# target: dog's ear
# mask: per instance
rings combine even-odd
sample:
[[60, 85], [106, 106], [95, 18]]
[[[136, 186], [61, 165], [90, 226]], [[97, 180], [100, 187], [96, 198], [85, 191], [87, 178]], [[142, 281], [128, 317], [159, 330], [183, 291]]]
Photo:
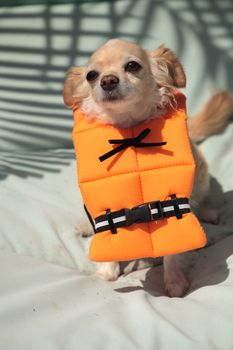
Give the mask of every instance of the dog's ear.
[[163, 47], [165, 46], [161, 46], [153, 51], [149, 55], [151, 62], [152, 72], [159, 86], [164, 86], [177, 87], [181, 88], [186, 86], [186, 78], [184, 70], [181, 63], [174, 53], [170, 49]]
[[68, 72], [64, 83], [63, 94], [63, 98], [66, 106], [69, 107], [73, 107], [75, 103], [78, 103], [82, 101], [86, 94], [85, 93], [86, 90], [84, 86], [82, 89], [82, 84], [83, 86], [85, 81], [84, 76], [84, 68], [82, 67], [72, 67]]

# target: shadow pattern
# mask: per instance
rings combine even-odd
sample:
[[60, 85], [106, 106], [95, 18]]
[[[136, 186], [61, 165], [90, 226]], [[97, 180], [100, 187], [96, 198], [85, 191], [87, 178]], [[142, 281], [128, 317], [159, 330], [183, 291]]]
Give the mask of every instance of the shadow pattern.
[[[72, 148], [71, 133], [73, 120], [71, 111], [64, 108], [62, 97], [62, 92], [64, 77], [69, 67], [84, 64], [94, 49], [110, 38], [117, 37], [129, 39], [141, 45], [148, 38], [160, 44], [160, 33], [153, 33], [152, 29], [157, 18], [157, 11], [166, 11], [174, 25], [175, 35], [178, 46], [177, 54], [180, 58], [184, 53], [185, 41], [184, 37], [185, 27], [191, 29], [202, 46], [206, 69], [214, 82], [218, 79], [217, 74], [220, 65], [224, 60], [224, 67], [226, 74], [226, 86], [233, 89], [233, 82], [231, 78], [232, 52], [233, 43], [232, 34], [233, 23], [232, 18], [233, 4], [229, 1], [205, 0], [198, 2], [191, 0], [182, 0], [178, 2], [154, 0], [129, 0], [125, 1], [107, 1], [54, 5], [47, 3], [39, 5], [16, 7], [0, 7], [0, 149], [6, 152], [27, 150], [34, 151], [40, 149]], [[229, 45], [225, 47], [220, 47], [223, 40], [228, 40]], [[1, 168], [7, 174], [8, 167], [2, 164]], [[28, 163], [28, 175], [32, 171]], [[132, 22], [132, 27], [125, 24]]]

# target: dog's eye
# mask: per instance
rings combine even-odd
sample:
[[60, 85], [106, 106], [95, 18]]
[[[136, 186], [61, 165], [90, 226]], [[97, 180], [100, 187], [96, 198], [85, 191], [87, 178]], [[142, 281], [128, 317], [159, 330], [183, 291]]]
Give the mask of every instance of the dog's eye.
[[87, 81], [94, 81], [96, 78], [97, 80], [98, 74], [99, 76], [98, 72], [97, 72], [93, 70], [91, 71], [89, 71], [86, 76]]
[[139, 71], [142, 67], [141, 66], [138, 62], [134, 61], [132, 61], [128, 62], [125, 66], [125, 70], [129, 72], [135, 72]]

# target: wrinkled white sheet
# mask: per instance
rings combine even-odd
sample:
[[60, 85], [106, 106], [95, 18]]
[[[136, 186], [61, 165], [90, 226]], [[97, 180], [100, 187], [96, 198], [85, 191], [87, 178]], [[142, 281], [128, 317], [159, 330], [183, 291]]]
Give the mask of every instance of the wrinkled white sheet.
[[80, 237], [76, 228], [84, 214], [80, 197], [76, 184], [76, 167], [72, 151], [64, 150], [39, 152], [26, 152], [18, 154], [1, 154], [1, 163], [9, 170], [0, 183], [0, 219], [1, 223], [0, 238], [1, 251], [0, 256], [0, 350], [83, 349], [91, 350], [154, 349], [164, 350], [185, 349], [218, 349], [231, 350], [233, 343], [233, 258], [232, 213], [233, 201], [232, 190], [222, 194], [219, 185], [214, 184], [212, 193], [218, 204], [223, 206], [220, 225], [205, 225], [209, 240], [210, 247], [197, 252], [184, 254], [184, 263], [188, 269], [191, 286], [188, 295], [181, 299], [171, 299], [165, 296], [162, 280], [162, 265], [128, 273], [126, 265], [125, 274], [116, 282], [103, 282], [93, 275], [96, 268], [87, 258], [89, 239]]
[[0, 342], [0, 350], [176, 350], [233, 350], [233, 344], [233, 179], [233, 123], [222, 135], [212, 137], [201, 146], [210, 164], [210, 171], [217, 181], [213, 181], [211, 193], [216, 204], [222, 210], [220, 224], [205, 226], [210, 246], [197, 252], [184, 254], [183, 258], [191, 284], [189, 293], [182, 299], [171, 299], [165, 296], [162, 280], [162, 265], [129, 273], [129, 266], [125, 267], [123, 276], [116, 282], [104, 282], [93, 276], [97, 266], [90, 262], [87, 256], [90, 239], [79, 236], [81, 218], [85, 216], [76, 183], [76, 166], [71, 145], [72, 112], [64, 109], [61, 92], [65, 73], [70, 66], [84, 64], [91, 51], [111, 37], [123, 37], [134, 41], [150, 50], [162, 43], [174, 50], [184, 65], [188, 79], [186, 92], [189, 113], [194, 114], [208, 97], [213, 86], [232, 89], [232, 36], [229, 29], [232, 24], [231, 2], [227, 0], [215, 2], [182, 0], [178, 1], [127, 0], [99, 3], [25, 6], [0, 8], [0, 94]]
[[1, 277], [0, 298], [0, 349], [4, 350], [29, 349], [37, 350], [46, 349], [50, 350], [65, 349], [71, 350], [84, 349], [117, 350], [121, 349], [134, 350], [139, 349], [192, 350], [232, 349], [233, 339], [233, 321], [232, 317], [233, 303], [232, 293], [233, 287], [233, 236], [223, 240], [214, 246], [202, 251], [199, 255], [199, 260], [192, 270], [191, 277], [192, 284], [190, 293], [183, 299], [169, 298], [164, 296], [161, 279], [161, 266], [150, 270], [137, 271], [125, 277], [121, 277], [119, 281], [106, 283], [92, 276], [87, 276], [71, 269], [47, 263], [37, 259], [23, 256], [13, 253], [0, 253], [0, 271]]
[[68, 267], [77, 268], [81, 271], [88, 271], [91, 267], [83, 249], [87, 242], [79, 237], [77, 226], [80, 228], [80, 218], [85, 216], [83, 206], [77, 185], [76, 172], [76, 163], [74, 159], [74, 154], [72, 150], [57, 150], [53, 151], [10, 153], [0, 153], [0, 161], [5, 172], [3, 179], [0, 183], [0, 197], [1, 195], [0, 208], [1, 227], [0, 234], [0, 246], [2, 250], [15, 252], [19, 254], [34, 256], [47, 261], [56, 263]]

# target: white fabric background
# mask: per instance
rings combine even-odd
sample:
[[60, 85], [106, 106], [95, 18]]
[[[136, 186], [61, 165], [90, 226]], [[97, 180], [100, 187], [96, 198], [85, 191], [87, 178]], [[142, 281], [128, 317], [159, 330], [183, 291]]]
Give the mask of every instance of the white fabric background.
[[232, 89], [232, 57], [233, 53], [232, 24], [233, 1], [157, 1], [128, 0], [96, 4], [8, 7], [0, 7], [0, 225], [0, 350], [82, 349], [93, 350], [99, 349], [192, 350], [232, 349], [233, 343], [233, 274], [232, 246], [233, 204], [232, 179], [233, 164], [232, 135], [232, 122], [223, 134], [209, 139], [201, 145], [210, 165], [210, 171], [214, 177], [212, 194], [222, 211], [219, 225], [205, 225], [210, 247], [183, 256], [191, 284], [189, 294], [181, 299], [170, 299], [165, 296], [162, 280], [162, 267], [158, 266], [123, 275], [117, 282], [109, 283], [101, 281], [94, 276], [96, 265], [90, 262], [87, 257], [89, 240], [79, 236], [77, 228], [84, 214], [76, 179], [76, 166], [71, 142], [72, 114], [63, 107], [61, 92], [65, 72], [69, 66], [83, 64], [92, 50], [111, 37], [126, 37], [151, 50], [163, 42], [177, 53], [184, 64], [188, 79], [186, 92], [190, 114], [196, 112], [215, 86]]

